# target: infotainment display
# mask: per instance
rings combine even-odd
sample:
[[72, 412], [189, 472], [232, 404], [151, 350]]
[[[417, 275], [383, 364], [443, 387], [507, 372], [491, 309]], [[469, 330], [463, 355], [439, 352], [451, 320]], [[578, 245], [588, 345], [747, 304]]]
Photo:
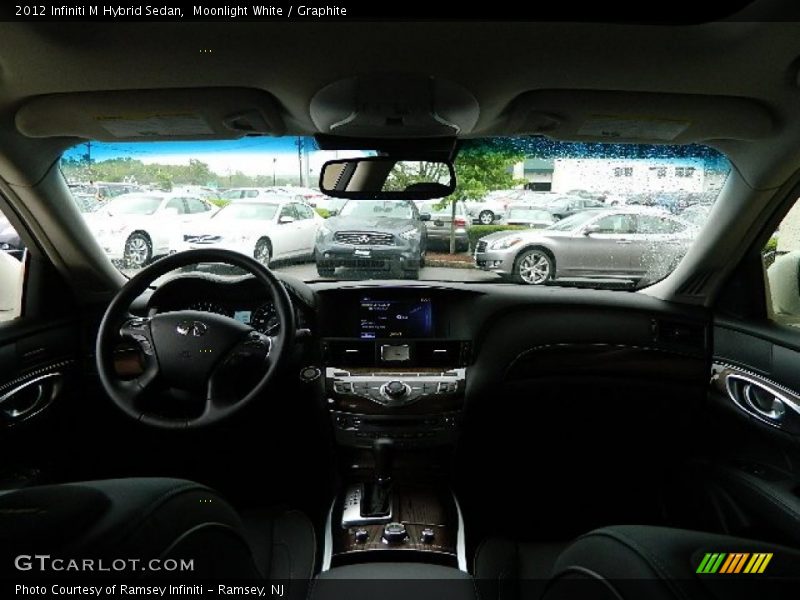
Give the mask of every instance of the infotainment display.
[[425, 297], [397, 299], [375, 298], [366, 296], [361, 298], [359, 304], [359, 338], [364, 339], [407, 338], [418, 338], [431, 337], [433, 333], [433, 310], [430, 298]]

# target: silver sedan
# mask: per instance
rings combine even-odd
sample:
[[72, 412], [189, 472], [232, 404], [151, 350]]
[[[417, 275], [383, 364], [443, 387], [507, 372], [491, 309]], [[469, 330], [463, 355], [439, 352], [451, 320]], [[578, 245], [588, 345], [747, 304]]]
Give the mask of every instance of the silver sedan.
[[475, 260], [478, 268], [496, 273], [522, 284], [540, 285], [559, 278], [613, 278], [638, 281], [656, 281], [667, 275], [683, 256], [697, 232], [697, 228], [691, 224], [660, 211], [637, 208], [618, 208], [586, 211], [567, 218], [546, 229], [526, 231], [500, 231], [481, 238], [476, 245]]

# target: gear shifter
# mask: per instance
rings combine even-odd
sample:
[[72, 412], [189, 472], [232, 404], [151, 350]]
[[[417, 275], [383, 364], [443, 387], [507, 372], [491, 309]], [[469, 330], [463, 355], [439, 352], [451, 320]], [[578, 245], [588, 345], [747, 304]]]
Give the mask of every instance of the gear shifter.
[[387, 487], [391, 484], [394, 448], [394, 440], [387, 438], [378, 438], [373, 442], [374, 470], [375, 483], [379, 486]]
[[374, 465], [374, 482], [364, 484], [364, 500], [361, 506], [362, 517], [376, 517], [389, 515], [391, 506], [391, 489], [394, 444], [393, 440], [386, 438], [379, 438], [374, 441], [373, 447]]

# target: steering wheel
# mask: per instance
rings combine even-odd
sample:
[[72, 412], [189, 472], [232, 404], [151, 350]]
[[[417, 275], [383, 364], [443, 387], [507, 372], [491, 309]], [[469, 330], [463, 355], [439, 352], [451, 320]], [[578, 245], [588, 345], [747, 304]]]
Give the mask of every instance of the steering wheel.
[[[196, 428], [214, 424], [240, 411], [262, 393], [279, 370], [293, 345], [295, 333], [295, 315], [291, 300], [285, 288], [271, 271], [253, 258], [233, 251], [218, 249], [202, 249], [185, 251], [162, 258], [141, 271], [127, 282], [111, 301], [100, 324], [96, 344], [96, 363], [102, 385], [112, 400], [125, 414], [142, 423], [161, 428]], [[193, 310], [184, 310], [160, 313], [150, 317], [138, 317], [129, 312], [132, 302], [158, 278], [176, 269], [198, 263], [225, 263], [240, 268], [253, 276], [271, 294], [281, 326], [277, 336], [267, 336], [245, 324], [226, 316]], [[113, 351], [121, 336], [138, 344], [144, 359], [143, 372], [135, 379], [121, 379], [114, 370]], [[156, 391], [167, 402], [179, 405], [189, 399], [203, 409], [198, 416], [174, 418], [163, 416], [149, 409]], [[244, 368], [249, 374], [255, 369], [263, 369], [263, 374], [244, 396], [237, 398], [231, 392]]]

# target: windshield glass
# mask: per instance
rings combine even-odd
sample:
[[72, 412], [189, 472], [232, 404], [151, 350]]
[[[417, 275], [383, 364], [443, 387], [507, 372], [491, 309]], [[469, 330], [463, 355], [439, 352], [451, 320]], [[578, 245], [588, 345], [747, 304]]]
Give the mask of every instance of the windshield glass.
[[265, 203], [261, 204], [251, 203], [235, 203], [227, 206], [219, 210], [213, 217], [216, 221], [233, 220], [269, 220], [273, 219], [278, 209], [278, 205]]
[[126, 196], [120, 196], [115, 199], [110, 201], [105, 205], [105, 209], [110, 213], [114, 215], [152, 215], [158, 208], [161, 202], [161, 197], [151, 196], [128, 195]]
[[[128, 277], [159, 257], [194, 248], [220, 248], [241, 252], [269, 264], [270, 268], [304, 280], [413, 279], [591, 287], [636, 290], [658, 281], [672, 272], [702, 231], [731, 168], [726, 157], [706, 146], [569, 143], [528, 136], [461, 140], [454, 166], [458, 185], [450, 197], [433, 200], [337, 200], [320, 193], [317, 184], [325, 161], [378, 154], [371, 151], [322, 151], [311, 137], [247, 137], [237, 140], [182, 142], [92, 143], [75, 146], [62, 156], [61, 169], [80, 212], [107, 258]], [[260, 221], [273, 221], [260, 226], [242, 227]], [[455, 218], [450, 218], [453, 202], [457, 202]]]

